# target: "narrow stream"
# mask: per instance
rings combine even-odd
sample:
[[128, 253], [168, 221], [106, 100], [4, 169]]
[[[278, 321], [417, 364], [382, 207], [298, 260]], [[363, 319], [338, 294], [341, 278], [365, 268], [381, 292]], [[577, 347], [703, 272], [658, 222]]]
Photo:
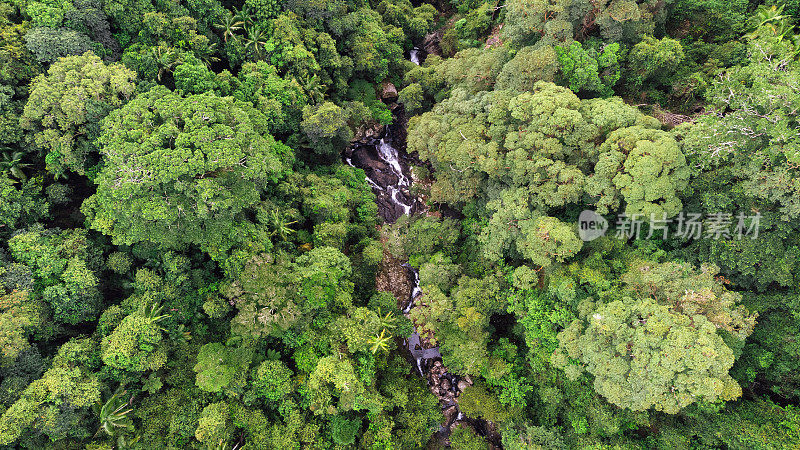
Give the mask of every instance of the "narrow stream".
[[418, 296], [422, 295], [422, 291], [419, 285], [420, 280], [419, 277], [419, 272], [408, 264], [406, 264], [403, 266], [412, 273], [413, 279], [412, 292], [411, 290], [410, 298], [406, 306], [403, 310], [403, 314], [408, 314], [411, 310]]
[[[425, 205], [411, 193], [412, 177], [409, 168], [413, 160], [404, 150], [398, 150], [394, 145], [394, 141], [399, 134], [388, 125], [383, 131], [381, 138], [354, 143], [345, 154], [344, 159], [347, 164], [365, 170], [366, 180], [373, 188], [380, 215], [386, 223], [394, 223], [400, 216], [425, 213]], [[431, 392], [438, 398], [446, 420], [431, 438], [442, 444], [446, 442], [455, 423], [460, 422], [470, 423], [481, 434], [485, 433], [487, 423], [482, 420], [469, 419], [459, 410], [456, 398], [461, 391], [473, 383], [470, 379], [449, 373], [443, 363], [441, 354], [438, 347], [425, 348], [426, 343], [415, 329], [411, 335], [404, 340], [409, 355], [414, 361], [418, 374], [427, 379]], [[418, 271], [405, 262], [402, 266], [409, 272], [410, 294], [402, 309], [403, 313], [407, 316], [423, 293], [419, 285], [419, 276]], [[421, 51], [415, 47], [408, 56], [411, 61], [418, 65]]]
[[[366, 175], [366, 180], [373, 188], [380, 215], [386, 223], [394, 223], [400, 216], [424, 213], [424, 206], [409, 192], [412, 183], [409, 168], [409, 156], [394, 147], [392, 139], [392, 130], [387, 126], [381, 139], [368, 143], [356, 143], [348, 152], [345, 161], [349, 165], [363, 169]], [[446, 421], [435, 434], [434, 439], [442, 441], [449, 436], [451, 424], [463, 417], [455, 399], [459, 392], [459, 381], [464, 388], [464, 382], [458, 377], [448, 373], [442, 361], [438, 346], [425, 348], [426, 342], [416, 330], [404, 340], [407, 353], [414, 362], [418, 374], [427, 380], [432, 393], [439, 399], [441, 407], [446, 413]], [[408, 273], [407, 279], [410, 284], [410, 296], [403, 302], [402, 309], [407, 317], [423, 293], [419, 285], [419, 272], [407, 263], [401, 265]]]

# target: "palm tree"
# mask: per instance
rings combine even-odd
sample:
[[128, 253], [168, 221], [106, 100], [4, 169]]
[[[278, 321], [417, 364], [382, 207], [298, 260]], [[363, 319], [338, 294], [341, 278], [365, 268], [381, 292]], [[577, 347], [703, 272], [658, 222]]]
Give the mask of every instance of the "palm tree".
[[170, 316], [169, 314], [161, 314], [165, 306], [161, 306], [157, 303], [153, 303], [152, 305], [143, 307], [142, 310], [142, 315], [147, 318], [154, 322], [158, 322]]
[[259, 26], [253, 26], [246, 30], [248, 35], [245, 39], [245, 49], [252, 50], [256, 55], [259, 60], [262, 56], [262, 53], [265, 49], [268, 39], [268, 35], [261, 30]]
[[371, 345], [370, 349], [373, 354], [377, 353], [379, 351], [389, 351], [389, 343], [391, 342], [392, 336], [391, 334], [386, 335], [386, 329], [384, 328], [378, 336], [377, 334], [373, 337], [368, 339], [367, 343]]
[[773, 5], [769, 7], [762, 5], [757, 10], [755, 15], [750, 20], [752, 28], [757, 28], [766, 24], [783, 20], [789, 16], [781, 14], [783, 13], [784, 5]]
[[382, 317], [380, 308], [378, 309], [379, 323], [379, 328], [390, 329], [395, 328], [395, 323], [396, 319], [391, 311]]
[[391, 311], [383, 316], [379, 307], [377, 314], [379, 319], [378, 326], [381, 330], [380, 334], [375, 333], [375, 336], [368, 339], [367, 343], [371, 345], [371, 352], [374, 354], [380, 351], [384, 351], [388, 352], [390, 343], [393, 336], [390, 330], [396, 327], [395, 323], [396, 319]]
[[133, 425], [128, 414], [133, 410], [130, 406], [130, 401], [125, 401], [122, 397], [126, 392], [119, 389], [104, 403], [98, 402], [94, 405], [95, 412], [98, 414], [100, 421], [100, 427], [97, 433], [103, 432], [111, 437], [117, 436], [118, 431], [133, 429]]
[[288, 215], [280, 212], [276, 207], [268, 213], [268, 225], [271, 230], [270, 237], [277, 236], [283, 241], [287, 240], [289, 235], [297, 231], [293, 229], [290, 226], [297, 223], [297, 221], [289, 221]]
[[238, 16], [230, 13], [223, 17], [220, 23], [214, 25], [214, 27], [218, 29], [223, 30], [223, 38], [226, 43], [229, 37], [235, 39], [237, 38], [236, 33], [241, 30], [245, 22], [241, 20], [240, 21]]
[[319, 76], [315, 74], [309, 78], [306, 79], [304, 83], [302, 83], [303, 88], [311, 101], [315, 104], [321, 103], [324, 99], [326, 89], [325, 85], [321, 83]]
[[0, 157], [0, 173], [9, 173], [14, 177], [23, 182], [27, 180], [27, 177], [22, 170], [23, 168], [27, 168], [32, 165], [21, 161], [24, 156], [24, 153], [20, 151], [14, 151], [7, 147], [4, 150]]
[[746, 35], [747, 38], [752, 39], [758, 38], [760, 30], [765, 29], [769, 31], [772, 37], [780, 41], [792, 33], [794, 26], [790, 24], [788, 15], [783, 14], [784, 5], [773, 5], [769, 7], [761, 5], [756, 12], [755, 16], [750, 19], [751, 32]]
[[158, 67], [157, 80], [161, 81], [164, 74], [171, 71], [182, 62], [179, 54], [173, 48], [162, 45], [159, 45], [155, 47], [151, 47], [151, 55], [154, 59]]
[[199, 59], [207, 66], [210, 67], [211, 63], [219, 61], [218, 57], [214, 56], [217, 50], [217, 44], [215, 43], [208, 44], [203, 53], [198, 55]]
[[240, 11], [234, 8], [234, 16], [237, 20], [242, 22], [245, 27], [253, 24], [254, 22], [252, 18], [253, 15], [250, 7], [245, 4]]

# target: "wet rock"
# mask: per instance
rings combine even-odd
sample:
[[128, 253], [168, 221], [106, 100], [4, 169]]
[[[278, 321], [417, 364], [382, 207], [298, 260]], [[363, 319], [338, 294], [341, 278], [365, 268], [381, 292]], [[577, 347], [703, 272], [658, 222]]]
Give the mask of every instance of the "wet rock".
[[393, 114], [393, 125], [388, 128], [387, 133], [396, 148], [402, 152], [402, 157], [406, 163], [410, 163], [410, 155], [406, 154], [407, 130], [408, 118], [402, 105], [398, 103], [396, 108], [392, 110]]
[[363, 169], [367, 175], [371, 179], [377, 184], [382, 186], [381, 182], [390, 183], [397, 181], [397, 176], [392, 173], [387, 163], [380, 159], [370, 146], [365, 146], [356, 147], [352, 152], [350, 157], [353, 165]]
[[390, 82], [385, 82], [382, 87], [381, 96], [382, 100], [390, 102], [396, 100], [398, 97], [398, 93], [396, 87]]
[[440, 387], [442, 390], [449, 391], [451, 387], [451, 383], [447, 379], [443, 379], [440, 384]]
[[408, 189], [400, 185], [401, 171], [404, 178], [404, 183], [408, 182], [407, 167], [400, 166], [400, 171], [391, 166], [381, 154], [379, 149], [383, 141], [379, 141], [370, 145], [366, 144], [358, 144], [353, 146], [345, 153], [348, 163], [364, 170], [365, 174], [373, 188], [376, 197], [379, 213], [385, 222], [392, 223], [407, 212], [405, 205], [410, 205], [411, 213], [418, 202]]
[[497, 24], [492, 30], [490, 34], [487, 38], [485, 48], [497, 47], [502, 46], [503, 42], [501, 38], [501, 31], [503, 27], [503, 24]]
[[[425, 374], [431, 372], [432, 362], [441, 357], [438, 347], [425, 348], [426, 342], [423, 341], [418, 333], [415, 330], [409, 337], [406, 342], [406, 348], [414, 361], [420, 375], [425, 376]], [[438, 378], [428, 380], [432, 387], [438, 383]], [[432, 373], [436, 378], [440, 375], [441, 369], [437, 369]]]
[[440, 358], [441, 354], [438, 347], [433, 347], [435, 348], [427, 348], [422, 350], [422, 357], [429, 360], [433, 358]]
[[408, 188], [410, 181], [410, 174], [408, 157], [394, 146], [393, 136], [398, 134], [392, 131], [395, 127], [387, 127], [383, 130], [381, 139], [373, 139], [366, 142], [355, 142], [345, 153], [345, 161], [349, 164], [363, 169], [367, 177], [367, 181], [372, 185], [380, 215], [386, 223], [394, 223], [400, 216], [413, 213], [420, 208], [417, 198], [413, 196]]

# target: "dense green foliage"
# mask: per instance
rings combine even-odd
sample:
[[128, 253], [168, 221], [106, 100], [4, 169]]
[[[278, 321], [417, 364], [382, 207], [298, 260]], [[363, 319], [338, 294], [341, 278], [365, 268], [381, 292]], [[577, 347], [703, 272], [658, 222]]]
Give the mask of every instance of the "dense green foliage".
[[[456, 449], [784, 449], [800, 448], [800, 177], [800, 3], [796, 0], [453, 0], [448, 2], [277, 0], [18, 0], [0, 5], [0, 449], [408, 449], [447, 446]], [[381, 189], [342, 154], [355, 141], [368, 146], [390, 130], [414, 185], [392, 193], [417, 196], [420, 204], [391, 224], [380, 221]], [[416, 330], [429, 354], [436, 345], [449, 375], [429, 385], [404, 346]], [[420, 293], [410, 311], [401, 310], [408, 298], [405, 264], [418, 272]], [[587, 239], [583, 209], [609, 222], [605, 235]], [[378, 160], [372, 172], [391, 179], [388, 167]], [[422, 59], [418, 66], [405, 58], [413, 48]]]

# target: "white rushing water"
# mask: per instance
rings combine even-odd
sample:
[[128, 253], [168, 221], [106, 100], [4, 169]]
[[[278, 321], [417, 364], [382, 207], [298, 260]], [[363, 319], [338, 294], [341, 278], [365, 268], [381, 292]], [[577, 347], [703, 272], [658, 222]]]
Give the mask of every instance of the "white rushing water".
[[[397, 183], [384, 186], [378, 184], [368, 176], [364, 178], [376, 191], [383, 192], [388, 192], [388, 197], [390, 201], [401, 208], [404, 214], [408, 215], [412, 212], [414, 200], [409, 194], [411, 184], [411, 180], [404, 174], [400, 159], [398, 150], [392, 146], [390, 142], [384, 136], [376, 146], [378, 158], [385, 163], [397, 178]], [[351, 158], [347, 157], [344, 161], [349, 165], [355, 167]], [[386, 136], [389, 136], [389, 130], [387, 126], [386, 132]]]
[[410, 187], [410, 182], [403, 172], [399, 159], [398, 151], [389, 143], [382, 138], [378, 146], [379, 155], [383, 161], [387, 163], [394, 173], [398, 178], [398, 183], [394, 186], [387, 186], [391, 194], [391, 198], [393, 202], [401, 207], [406, 215], [410, 215], [412, 208], [412, 199], [405, 203], [399, 196], [401, 189], [407, 192]]
[[398, 176], [398, 187], [409, 187], [409, 182], [407, 178], [403, 173], [402, 168], [400, 164], [398, 151], [383, 138], [382, 138], [378, 146], [378, 150], [382, 160], [388, 164], [392, 168], [394, 173]]
[[411, 267], [412, 266], [405, 264], [406, 268], [412, 272], [414, 276], [414, 278], [410, 300], [405, 308], [404, 307], [403, 313], [409, 313], [415, 303], [418, 296], [422, 294], [422, 289], [421, 291], [420, 285], [419, 272]]
[[415, 46], [410, 52], [409, 57], [410, 61], [417, 65], [420, 65], [419, 56], [419, 49]]

